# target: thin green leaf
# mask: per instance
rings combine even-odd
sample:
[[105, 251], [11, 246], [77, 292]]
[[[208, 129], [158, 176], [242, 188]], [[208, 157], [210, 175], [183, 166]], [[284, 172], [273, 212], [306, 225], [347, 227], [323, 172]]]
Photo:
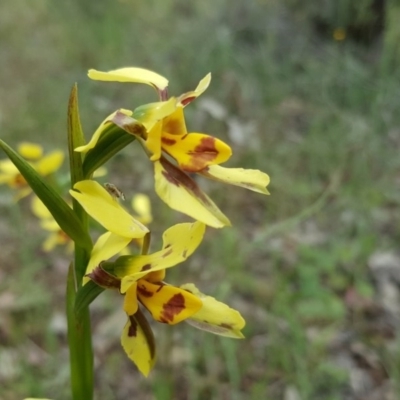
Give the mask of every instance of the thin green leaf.
[[68, 107], [68, 144], [70, 165], [71, 181], [71, 187], [73, 187], [75, 183], [84, 179], [82, 167], [82, 154], [74, 151], [75, 148], [84, 145], [85, 141], [80, 120], [78, 102], [78, 91], [76, 83], [71, 90]]
[[94, 148], [87, 152], [83, 164], [83, 172], [85, 179], [90, 178], [94, 171], [104, 164], [106, 162], [135, 139], [133, 135], [127, 133], [117, 126], [112, 123], [104, 132]]
[[81, 222], [73, 211], [55, 189], [48, 185], [32, 166], [27, 162], [9, 146], [5, 142], [0, 139], [0, 146], [17, 168], [35, 193], [48, 209], [60, 227], [68, 236], [82, 247], [90, 251], [92, 247], [92, 242], [90, 237], [84, 228]]
[[83, 310], [87, 308], [105, 289], [101, 287], [92, 281], [88, 281], [85, 285], [78, 289], [75, 300], [75, 313], [78, 314]]
[[[78, 94], [77, 85], [75, 84], [71, 91], [68, 107], [68, 145], [70, 165], [71, 187], [77, 182], [83, 180], [82, 158], [82, 154], [74, 151], [75, 148], [85, 144], [85, 141], [80, 121], [78, 102]], [[81, 286], [82, 279], [85, 273], [90, 254], [86, 249], [82, 249], [78, 242], [75, 245], [75, 270], [78, 286]], [[81, 222], [84, 228], [88, 233], [88, 216], [80, 204], [73, 198], [73, 209], [76, 215]]]

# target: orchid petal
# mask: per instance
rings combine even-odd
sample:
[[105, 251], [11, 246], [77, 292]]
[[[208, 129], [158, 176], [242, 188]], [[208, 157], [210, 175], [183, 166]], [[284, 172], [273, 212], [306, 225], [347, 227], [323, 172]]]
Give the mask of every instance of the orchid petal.
[[224, 142], [214, 137], [199, 133], [192, 133], [179, 137], [163, 133], [161, 141], [163, 149], [175, 159], [179, 165], [179, 168], [188, 172], [198, 172], [211, 165], [223, 163], [231, 157], [232, 153], [231, 148]]
[[123, 256], [116, 260], [114, 268], [114, 272], [116, 276], [122, 277], [121, 288], [121, 293], [125, 293], [131, 284], [149, 273], [172, 267], [186, 260], [195, 250], [201, 242], [205, 231], [205, 225], [200, 222], [184, 223], [175, 225], [164, 232], [163, 237], [163, 249], [150, 255]]
[[94, 148], [99, 140], [101, 136], [104, 132], [109, 126], [112, 122], [112, 120], [115, 116], [117, 113], [121, 113], [125, 115], [130, 116], [132, 115], [132, 111], [124, 109], [119, 109], [105, 118], [96, 130], [91, 139], [86, 145], [82, 146], [80, 146], [74, 149], [76, 152], [80, 152], [85, 153]]
[[201, 299], [203, 305], [200, 311], [199, 311], [185, 321], [199, 329], [207, 331], [222, 336], [234, 338], [242, 338], [244, 337], [241, 331], [245, 327], [245, 322], [239, 312], [231, 308], [227, 305], [218, 301], [214, 298], [206, 295], [202, 293], [196, 288], [194, 284], [186, 284], [181, 286], [182, 289], [186, 290]]
[[128, 238], [142, 238], [148, 231], [148, 229], [124, 210], [120, 204], [98, 183], [92, 180], [78, 181], [74, 186], [74, 190], [70, 190], [70, 194], [78, 201], [88, 214], [108, 230], [118, 235]]
[[152, 71], [146, 69], [133, 67], [128, 67], [109, 71], [107, 72], [103, 72], [92, 69], [88, 70], [88, 76], [90, 79], [102, 81], [124, 82], [133, 83], [140, 83], [147, 84], [153, 86], [157, 90], [162, 91], [168, 87], [168, 80], [164, 77]]
[[195, 90], [182, 94], [178, 99], [179, 103], [183, 106], [187, 105], [192, 101], [203, 93], [208, 87], [211, 81], [211, 73], [208, 73], [199, 83]]
[[137, 291], [137, 282], [134, 282], [129, 288], [126, 292], [124, 298], [124, 307], [123, 305], [124, 310], [128, 315], [128, 316], [136, 314], [137, 311], [139, 306], [138, 302]]
[[155, 320], [172, 325], [176, 324], [188, 318], [197, 312], [202, 308], [202, 302], [199, 298], [184, 290], [176, 287], [163, 284], [154, 284], [142, 279], [138, 281], [137, 292], [139, 300], [148, 310], [152, 315]]
[[[98, 238], [94, 245], [91, 253], [89, 262], [86, 269], [86, 274], [91, 273], [101, 262], [109, 259], [120, 252], [123, 249], [131, 242], [131, 238], [118, 235], [111, 232], [106, 232]], [[87, 283], [90, 279], [87, 277], [83, 277], [83, 284]]]
[[155, 349], [154, 336], [148, 323], [139, 311], [136, 315], [129, 316], [128, 320], [123, 330], [121, 337], [121, 344], [128, 357], [134, 362], [141, 373], [145, 376], [147, 376], [153, 367], [155, 362]]
[[133, 118], [139, 121], [149, 130], [153, 127], [156, 122], [161, 120], [172, 114], [177, 109], [177, 105], [176, 98], [172, 97], [165, 101], [150, 103], [137, 107], [133, 112]]
[[155, 173], [155, 189], [157, 194], [168, 206], [206, 224], [215, 228], [221, 228], [225, 226], [230, 226], [230, 221], [215, 204], [198, 186], [195, 181], [163, 157], [154, 163]]
[[208, 178], [221, 182], [243, 187], [250, 190], [268, 195], [269, 193], [266, 187], [269, 183], [270, 179], [268, 175], [258, 170], [238, 168], [225, 168], [218, 165], [211, 165], [203, 171], [200, 171], [200, 174]]

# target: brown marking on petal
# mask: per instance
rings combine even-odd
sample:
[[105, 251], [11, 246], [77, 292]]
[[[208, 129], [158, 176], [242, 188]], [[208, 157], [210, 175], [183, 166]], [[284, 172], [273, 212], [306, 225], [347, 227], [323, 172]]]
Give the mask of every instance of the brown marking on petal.
[[173, 251], [173, 249], [171, 248], [165, 252], [162, 256], [162, 258], [164, 258], [171, 254]]
[[121, 112], [117, 112], [115, 116], [109, 121], [112, 122], [119, 127], [127, 132], [136, 136], [145, 137], [146, 135], [146, 130], [144, 126], [139, 122], [133, 118], [130, 117]]
[[219, 326], [223, 328], [230, 329], [231, 329], [234, 327], [230, 324], [225, 323], [221, 323]]
[[187, 254], [187, 249], [185, 249], [182, 254], [183, 258], [186, 258]]
[[176, 118], [170, 118], [166, 121], [163, 124], [163, 131], [173, 135], [178, 135], [180, 134], [180, 130], [181, 124], [179, 119], [175, 117]]
[[186, 98], [182, 100], [181, 99], [181, 104], [184, 106], [188, 105], [191, 102], [195, 99], [196, 99], [196, 96], [191, 96]]
[[167, 180], [176, 186], [184, 186], [191, 191], [199, 188], [193, 179], [192, 179], [181, 170], [171, 163], [164, 157], [161, 157], [159, 160], [164, 169], [162, 173]]
[[168, 244], [163, 248], [166, 249], [171, 247], [171, 246], [170, 242], [169, 244]]
[[209, 136], [201, 139], [200, 143], [194, 148], [194, 150], [188, 153], [191, 157], [189, 164], [180, 165], [182, 169], [189, 172], [197, 172], [203, 170], [210, 163], [217, 158], [219, 153], [215, 145], [216, 141], [214, 137]]
[[215, 206], [205, 194], [201, 190], [197, 184], [193, 179], [162, 156], [159, 161], [165, 170], [162, 173], [168, 181], [177, 186], [182, 186], [186, 188], [189, 192], [200, 200], [203, 204], [212, 208], [215, 208]]
[[166, 171], [162, 171], [162, 175], [166, 178], [165, 179], [174, 185], [178, 187], [180, 186], [180, 182], [175, 178], [172, 176]]
[[128, 331], [128, 336], [131, 337], [136, 337], [137, 333], [137, 323], [134, 317], [133, 316], [129, 316], [130, 324]]
[[165, 323], [171, 322], [174, 320], [174, 316], [180, 314], [185, 308], [185, 300], [184, 296], [180, 293], [173, 295], [170, 299], [169, 299], [167, 303], [163, 304], [163, 310], [160, 316], [160, 320]]
[[162, 143], [166, 145], [172, 146], [172, 145], [176, 144], [176, 140], [164, 137], [162, 137], [161, 140]]
[[158, 293], [165, 285], [164, 283], [160, 282], [159, 284], [159, 288], [155, 291]]
[[141, 269], [141, 271], [146, 271], [152, 268], [150, 267], [152, 266], [151, 263], [147, 263], [149, 264], [145, 264]]
[[147, 297], [148, 298], [152, 297], [154, 294], [153, 292], [149, 291], [142, 285], [138, 285], [137, 290], [143, 297]]

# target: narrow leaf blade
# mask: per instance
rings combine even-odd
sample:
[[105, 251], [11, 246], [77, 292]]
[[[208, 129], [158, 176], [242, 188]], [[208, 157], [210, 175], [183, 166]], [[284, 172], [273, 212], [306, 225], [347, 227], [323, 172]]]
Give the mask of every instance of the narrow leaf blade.
[[90, 251], [92, 247], [92, 242], [90, 237], [83, 227], [81, 222], [73, 211], [55, 189], [48, 185], [29, 163], [25, 161], [22, 157], [3, 141], [0, 138], [0, 146], [5, 153], [18, 169], [29, 185], [35, 193], [48, 209], [60, 227], [68, 236], [82, 247]]

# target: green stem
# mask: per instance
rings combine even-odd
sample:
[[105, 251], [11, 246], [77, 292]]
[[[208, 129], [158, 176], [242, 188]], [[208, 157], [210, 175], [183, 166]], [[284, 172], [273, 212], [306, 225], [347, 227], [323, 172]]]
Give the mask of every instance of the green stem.
[[69, 269], [67, 283], [67, 308], [68, 334], [68, 339], [70, 354], [70, 366], [71, 378], [72, 400], [91, 400], [93, 397], [93, 357], [91, 331], [90, 320], [90, 316], [88, 306], [77, 314], [75, 312], [75, 300], [77, 287], [77, 283], [73, 265], [71, 264]]
[[[68, 340], [70, 355], [70, 365], [72, 400], [93, 400], [93, 355], [89, 307], [85, 305], [81, 307], [79, 313], [76, 313], [75, 307], [77, 291], [82, 285], [82, 281], [90, 255], [90, 249], [84, 249], [79, 241], [75, 239], [75, 254], [74, 263], [70, 266], [68, 274], [66, 299], [67, 303]], [[85, 143], [80, 121], [77, 91], [76, 84], [72, 89], [69, 101], [68, 114], [68, 143], [70, 167], [71, 189], [76, 182], [83, 180], [83, 175], [82, 158], [81, 154], [74, 151], [75, 148]], [[73, 209], [75, 214], [83, 225], [85, 232], [88, 232], [88, 216], [81, 206], [73, 199]]]

